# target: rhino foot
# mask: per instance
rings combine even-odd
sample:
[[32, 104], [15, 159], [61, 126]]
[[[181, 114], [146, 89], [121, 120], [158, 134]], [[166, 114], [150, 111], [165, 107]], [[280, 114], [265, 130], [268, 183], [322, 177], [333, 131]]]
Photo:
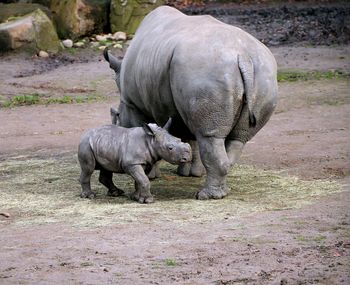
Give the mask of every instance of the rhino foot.
[[161, 174], [158, 164], [157, 164], [153, 165], [153, 166], [150, 172], [148, 173], [147, 177], [151, 180], [158, 178], [162, 177], [161, 176]]
[[184, 176], [186, 177], [190, 176], [191, 163], [182, 163], [178, 166], [177, 170], [177, 174], [180, 176]]
[[92, 192], [93, 191], [90, 191], [86, 192], [82, 192], [80, 195], [81, 199], [82, 198], [94, 199], [96, 197], [96, 193]]
[[227, 194], [228, 192], [228, 188], [225, 186], [213, 187], [213, 186], [211, 187], [206, 187], [200, 190], [200, 191], [196, 193], [196, 199], [200, 200], [215, 199], [220, 199], [224, 198]]
[[142, 195], [138, 192], [134, 192], [131, 197], [134, 200], [138, 202], [144, 204], [142, 203], [146, 204], [153, 203], [154, 201], [154, 199], [152, 195], [142, 196], [144, 195]]
[[177, 172], [178, 175], [188, 177], [188, 176], [199, 177], [205, 175], [206, 171], [203, 165], [202, 164], [186, 163], [182, 164], [181, 163], [178, 167]]
[[112, 189], [108, 190], [107, 195], [108, 196], [116, 197], [121, 196], [122, 196], [126, 193], [124, 191], [118, 188], [114, 188], [116, 189]]

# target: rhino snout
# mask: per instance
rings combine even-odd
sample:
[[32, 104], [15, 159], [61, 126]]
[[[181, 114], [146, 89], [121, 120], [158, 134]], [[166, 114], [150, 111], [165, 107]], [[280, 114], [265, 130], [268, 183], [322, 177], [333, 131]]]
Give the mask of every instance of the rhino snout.
[[180, 160], [181, 163], [191, 162], [192, 160], [192, 153], [190, 145], [186, 143], [184, 147], [184, 149], [182, 157]]

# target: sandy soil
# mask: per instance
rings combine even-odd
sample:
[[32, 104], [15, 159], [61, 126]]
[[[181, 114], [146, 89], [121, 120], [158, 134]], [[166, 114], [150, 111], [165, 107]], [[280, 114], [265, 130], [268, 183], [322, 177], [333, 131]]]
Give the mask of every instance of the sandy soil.
[[[322, 80], [280, 84], [280, 101], [275, 114], [265, 127], [246, 147], [240, 162], [261, 168], [279, 170], [286, 175], [296, 175], [305, 180], [330, 179], [338, 181], [343, 187], [343, 192], [319, 199], [315, 199], [313, 204], [296, 210], [271, 211], [240, 217], [228, 217], [219, 222], [198, 223], [195, 218], [184, 225], [176, 224], [153, 217], [146, 224], [134, 223], [87, 229], [71, 227], [70, 222], [26, 227], [15, 226], [10, 223], [1, 223], [0, 246], [0, 284], [281, 284], [350, 284], [350, 278], [350, 143], [350, 83], [344, 79]], [[39, 105], [0, 109], [0, 160], [4, 160], [19, 154], [30, 154], [43, 156], [75, 152], [80, 135], [87, 129], [109, 122], [109, 106], [118, 104], [112, 73], [100, 55], [91, 56], [87, 59], [51, 69], [43, 68], [55, 62], [21, 55], [8, 55], [0, 58], [1, 96], [8, 98], [21, 94], [36, 92], [48, 96], [103, 94], [105, 98], [92, 103], [74, 104]], [[349, 46], [332, 48], [280, 47], [272, 48], [281, 69], [294, 68], [309, 70], [321, 70], [338, 69], [349, 71]], [[0, 216], [2, 222], [8, 218]]]

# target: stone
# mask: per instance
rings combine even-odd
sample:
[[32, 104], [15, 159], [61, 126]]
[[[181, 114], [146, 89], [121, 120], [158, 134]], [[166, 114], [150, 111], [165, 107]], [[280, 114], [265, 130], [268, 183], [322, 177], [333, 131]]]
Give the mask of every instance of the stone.
[[118, 44], [113, 45], [113, 47], [119, 49], [123, 49], [123, 46], [121, 44], [117, 43]]
[[95, 37], [97, 41], [100, 41], [98, 42], [102, 41], [106, 41], [107, 40], [107, 36], [105, 35], [96, 35], [96, 37]]
[[78, 42], [74, 43], [74, 47], [78, 47], [79, 48], [84, 46], [85, 44], [86, 43], [79, 41], [81, 42]]
[[109, 0], [99, 0], [101, 1], [93, 0], [52, 0], [50, 8], [53, 14], [54, 23], [55, 23], [58, 35], [62, 38], [70, 38], [73, 40], [86, 35], [90, 35], [94, 33], [101, 33], [106, 29], [108, 21]]
[[107, 46], [99, 46], [98, 49], [100, 50], [104, 50]]
[[119, 31], [123, 31], [129, 34], [134, 34], [139, 25], [145, 16], [150, 12], [159, 6], [165, 4], [166, 0], [112, 0], [111, 3], [110, 15], [110, 19], [111, 31], [114, 33]]
[[50, 57], [48, 56], [50, 55], [46, 52], [41, 50], [40, 52], [39, 50], [38, 56], [44, 58]]
[[19, 48], [23, 48], [34, 51], [42, 50], [54, 53], [58, 52], [61, 48], [61, 44], [59, 40], [55, 29], [51, 21], [41, 9], [38, 9], [33, 12], [22, 17], [20, 17], [8, 22], [0, 24], [0, 50], [4, 51], [17, 49]]
[[119, 31], [115, 33], [114, 33], [112, 37], [114, 40], [119, 41], [119, 40], [124, 41], [127, 39], [127, 36], [125, 32]]
[[18, 18], [33, 12], [38, 9], [42, 10], [50, 19], [52, 18], [52, 14], [48, 8], [38, 4], [18, 3], [14, 3], [6, 4], [0, 3], [0, 23], [12, 21]]
[[63, 40], [62, 43], [64, 47], [69, 48], [73, 47], [73, 41], [70, 39], [65, 39], [67, 40]]

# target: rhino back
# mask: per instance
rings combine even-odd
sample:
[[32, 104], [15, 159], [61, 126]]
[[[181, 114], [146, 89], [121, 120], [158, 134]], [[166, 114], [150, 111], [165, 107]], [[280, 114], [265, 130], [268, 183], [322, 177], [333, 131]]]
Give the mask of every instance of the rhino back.
[[[149, 14], [139, 28], [125, 57], [121, 73], [122, 96], [125, 101], [134, 105], [148, 116], [154, 118], [158, 124], [163, 124], [169, 116], [180, 116], [192, 133], [200, 131], [203, 135], [226, 137], [239, 119], [239, 111], [242, 107], [243, 102], [242, 98], [244, 93], [242, 77], [238, 65], [238, 55], [246, 54], [252, 59], [254, 66], [255, 83], [265, 85], [266, 90], [272, 89], [266, 85], [275, 84], [276, 70], [276, 63], [270, 51], [261, 43], [249, 34], [238, 28], [227, 25], [209, 16], [187, 16], [170, 7], [160, 7]], [[275, 96], [269, 91], [264, 91], [264, 96]]]
[[90, 130], [86, 135], [89, 139], [90, 146], [96, 160], [100, 166], [109, 171], [123, 173], [126, 164], [143, 164], [148, 159], [149, 153], [145, 143], [145, 135], [142, 128], [132, 128], [128, 129], [114, 125], [107, 125], [100, 128]]

